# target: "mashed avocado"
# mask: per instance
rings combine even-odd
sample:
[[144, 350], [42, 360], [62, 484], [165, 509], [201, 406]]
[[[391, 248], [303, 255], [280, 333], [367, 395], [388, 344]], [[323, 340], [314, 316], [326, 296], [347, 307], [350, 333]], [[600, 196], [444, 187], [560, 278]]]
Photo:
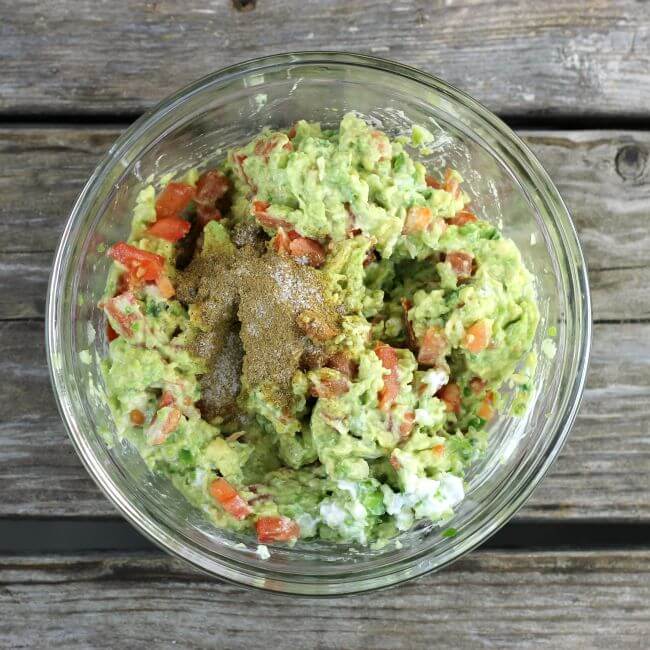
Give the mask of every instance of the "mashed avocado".
[[[406, 146], [349, 114], [334, 131], [302, 120], [287, 132], [266, 130], [244, 147], [231, 150], [220, 167], [144, 188], [134, 207], [131, 237], [107, 251], [114, 263], [101, 306], [108, 319], [109, 354], [104, 363], [105, 380], [117, 428], [136, 447], [153, 471], [167, 475], [184, 495], [222, 528], [255, 532], [260, 543], [292, 542], [301, 537], [378, 546], [421, 520], [443, 523], [464, 497], [463, 472], [489, 445], [485, 424], [496, 414], [504, 382], [517, 386], [519, 409], [530, 389], [524, 370], [535, 362], [530, 352], [539, 317], [531, 278], [514, 243], [473, 212], [457, 171], [427, 170], [412, 158]], [[412, 142], [426, 142], [428, 131], [415, 129]]]

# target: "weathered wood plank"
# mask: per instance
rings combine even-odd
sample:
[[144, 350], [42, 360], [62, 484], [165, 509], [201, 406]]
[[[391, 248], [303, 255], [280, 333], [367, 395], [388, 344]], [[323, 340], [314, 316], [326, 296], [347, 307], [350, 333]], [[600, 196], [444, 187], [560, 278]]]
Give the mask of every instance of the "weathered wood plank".
[[[523, 518], [584, 521], [607, 518], [650, 522], [650, 487], [647, 476], [650, 465], [650, 354], [642, 342], [650, 340], [650, 324], [621, 324], [596, 326], [590, 374], [581, 414], [562, 454], [554, 468], [519, 516]], [[4, 379], [0, 386], [0, 402], [11, 406], [0, 426], [0, 515], [99, 516], [111, 516], [115, 511], [94, 486], [76, 457], [66, 436], [52, 397], [44, 357], [43, 326], [40, 321], [0, 322], [0, 374]]]
[[430, 648], [433, 640], [453, 639], [453, 647], [544, 648], [643, 648], [650, 632], [650, 551], [523, 553], [477, 551], [446, 570], [387, 591], [340, 600], [273, 597], [231, 586], [198, 574], [180, 562], [164, 556], [147, 554], [0, 558], [0, 642], [4, 647], [131, 648], [165, 647], [247, 649], [257, 647], [396, 649]]
[[[630, 520], [650, 518], [650, 493], [644, 478], [650, 465], [648, 412], [650, 408], [650, 361], [642, 342], [650, 339], [649, 325], [598, 326], [589, 384], [582, 413], [561, 459], [521, 516], [583, 520], [615, 516]], [[555, 179], [575, 216], [590, 266], [596, 320], [637, 320], [649, 317], [648, 276], [650, 272], [646, 252], [650, 244], [650, 188], [647, 164], [650, 132], [528, 132], [524, 134]], [[87, 128], [0, 129], [0, 252], [0, 319], [42, 318], [44, 293], [52, 251], [70, 205], [97, 160], [117, 134], [118, 129]], [[88, 479], [65, 436], [51, 396], [44, 359], [42, 324], [35, 322], [0, 323], [0, 365], [6, 378], [0, 391], [4, 403], [12, 405], [10, 417], [0, 420], [0, 486], [3, 496], [0, 514], [84, 516], [113, 514], [113, 510]]]
[[[49, 252], [35, 253], [0, 253], [0, 319], [39, 318], [44, 317], [45, 297], [53, 254]], [[589, 274], [595, 322], [650, 319], [650, 293], [647, 289], [650, 285], [650, 264], [647, 259], [639, 260], [644, 266], [631, 268], [594, 270]]]
[[[591, 271], [648, 266], [647, 251], [650, 247], [650, 133], [638, 131], [570, 131], [566, 132], [522, 131], [522, 135], [532, 147], [559, 188], [575, 220]], [[4, 197], [0, 209], [0, 253], [53, 251], [71, 206], [97, 162], [120, 132], [114, 128], [61, 128], [0, 129], [0, 193]], [[626, 282], [626, 276], [617, 276]], [[605, 279], [605, 285], [613, 280]]]
[[405, 0], [399, 2], [296, 0], [248, 3], [256, 9], [245, 12], [235, 11], [233, 0], [188, 0], [181, 5], [171, 1], [139, 3], [53, 2], [28, 0], [18, 3], [2, 0], [0, 10], [3, 17], [0, 47], [3, 72], [0, 84], [0, 111], [6, 114], [99, 113], [108, 114], [140, 112], [182, 85], [218, 68], [256, 56], [290, 50], [348, 50], [396, 59], [446, 78], [505, 115], [595, 115], [647, 115], [650, 93], [646, 75], [650, 56], [650, 17], [644, 4], [630, 0], [611, 0], [586, 4], [579, 0], [547, 2], [480, 2], [469, 0], [456, 2]]

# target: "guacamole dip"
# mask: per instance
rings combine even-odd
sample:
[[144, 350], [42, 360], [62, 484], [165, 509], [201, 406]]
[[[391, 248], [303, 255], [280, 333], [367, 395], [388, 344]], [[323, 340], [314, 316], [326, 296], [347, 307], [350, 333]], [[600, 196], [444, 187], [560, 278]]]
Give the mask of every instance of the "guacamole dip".
[[[142, 190], [134, 207], [130, 240], [114, 244], [107, 253], [114, 261], [101, 307], [108, 318], [109, 352], [103, 366], [110, 403], [119, 434], [135, 445], [152, 471], [163, 474], [219, 527], [255, 534], [261, 543], [316, 539], [378, 546], [421, 521], [445, 523], [464, 496], [463, 472], [490, 445], [485, 426], [500, 407], [500, 390], [506, 382], [518, 392], [513, 403], [521, 405], [530, 387], [522, 368], [534, 364], [531, 347], [538, 320], [533, 282], [514, 243], [474, 213], [457, 171], [426, 169], [409, 154], [415, 150], [349, 114], [335, 130], [301, 120], [287, 132], [266, 130], [244, 147], [231, 150], [220, 166], [176, 178], [164, 178]], [[427, 132], [414, 128], [413, 145]]]

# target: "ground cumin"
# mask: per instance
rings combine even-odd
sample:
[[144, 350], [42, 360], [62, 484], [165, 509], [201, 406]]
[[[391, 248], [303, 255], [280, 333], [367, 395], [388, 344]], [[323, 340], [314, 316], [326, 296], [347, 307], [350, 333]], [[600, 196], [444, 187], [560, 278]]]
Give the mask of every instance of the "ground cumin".
[[291, 402], [291, 379], [304, 357], [315, 358], [315, 351], [339, 332], [339, 314], [325, 295], [325, 280], [322, 272], [271, 251], [262, 252], [259, 245], [241, 241], [243, 247], [218, 254], [198, 255], [179, 276], [176, 289], [179, 299], [188, 304], [197, 327], [191, 351], [204, 360], [207, 370], [202, 379], [202, 407], [208, 419], [232, 414], [242, 383], [250, 389], [264, 385], [266, 396], [271, 396], [282, 408]]

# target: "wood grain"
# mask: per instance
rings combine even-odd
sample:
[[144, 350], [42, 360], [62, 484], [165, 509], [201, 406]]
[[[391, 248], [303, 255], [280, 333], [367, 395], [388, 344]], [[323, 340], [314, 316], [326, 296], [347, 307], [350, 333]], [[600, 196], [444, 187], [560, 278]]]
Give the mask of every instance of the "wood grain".
[[[0, 324], [0, 368], [7, 379], [0, 387], [2, 402], [12, 405], [9, 416], [0, 420], [0, 515], [112, 516], [115, 512], [90, 481], [67, 440], [52, 398], [44, 359], [42, 322], [45, 289], [53, 250], [71, 204], [102, 153], [119, 133], [117, 128], [0, 128], [0, 304], [0, 318], [14, 321]], [[587, 521], [610, 516], [631, 521], [650, 520], [650, 489], [645, 478], [650, 466], [650, 359], [644, 341], [650, 340], [650, 324], [612, 324], [597, 326], [588, 387], [579, 419], [568, 444], [551, 473], [520, 517]], [[590, 267], [596, 321], [636, 321], [650, 318], [650, 266], [646, 252], [650, 246], [650, 172], [647, 165], [650, 133], [610, 131], [522, 132], [557, 183], [575, 218]]]
[[231, 586], [198, 574], [171, 558], [148, 554], [0, 558], [0, 643], [3, 647], [130, 648], [226, 648], [230, 650], [269, 647], [304, 649], [426, 649], [453, 641], [454, 648], [643, 648], [650, 633], [650, 551], [533, 553], [478, 551], [446, 570], [384, 592], [341, 599], [314, 600], [273, 596]]
[[[519, 516], [525, 519], [590, 521], [608, 518], [630, 521], [650, 522], [650, 485], [647, 478], [650, 461], [650, 354], [639, 343], [650, 340], [650, 324], [596, 325], [589, 378], [580, 415], [567, 444], [556, 464]], [[43, 325], [41, 321], [0, 322], [0, 375], [5, 379], [0, 385], [0, 402], [12, 406], [0, 424], [0, 515], [69, 516], [114, 516], [114, 510], [88, 477], [66, 436], [52, 397], [44, 356]]]
[[[538, 156], [558, 187], [572, 214], [591, 270], [648, 268], [648, 259], [645, 253], [650, 247], [650, 133], [642, 131], [524, 131], [519, 132]], [[116, 128], [0, 128], [0, 194], [4, 198], [0, 210], [0, 253], [53, 252], [73, 202], [100, 158], [121, 131]], [[615, 289], [609, 292], [613, 298], [621, 293]], [[628, 277], [618, 275], [625, 283]], [[603, 278], [603, 285], [611, 281]]]
[[114, 2], [25, 0], [19, 3], [0, 0], [0, 59], [3, 69], [0, 84], [0, 112], [13, 115], [70, 113], [115, 115], [139, 113], [179, 87], [218, 68], [256, 56], [292, 50], [347, 50], [395, 59], [443, 77], [486, 103], [491, 109], [507, 115], [592, 115], [645, 116], [650, 99], [647, 71], [650, 60], [650, 16], [645, 3], [632, 0], [602, 0], [585, 4], [582, 0], [505, 2], [422, 0], [381, 1], [260, 0], [253, 11], [237, 11], [232, 0], [188, 0], [181, 5], [171, 0], [137, 3], [120, 0]]

